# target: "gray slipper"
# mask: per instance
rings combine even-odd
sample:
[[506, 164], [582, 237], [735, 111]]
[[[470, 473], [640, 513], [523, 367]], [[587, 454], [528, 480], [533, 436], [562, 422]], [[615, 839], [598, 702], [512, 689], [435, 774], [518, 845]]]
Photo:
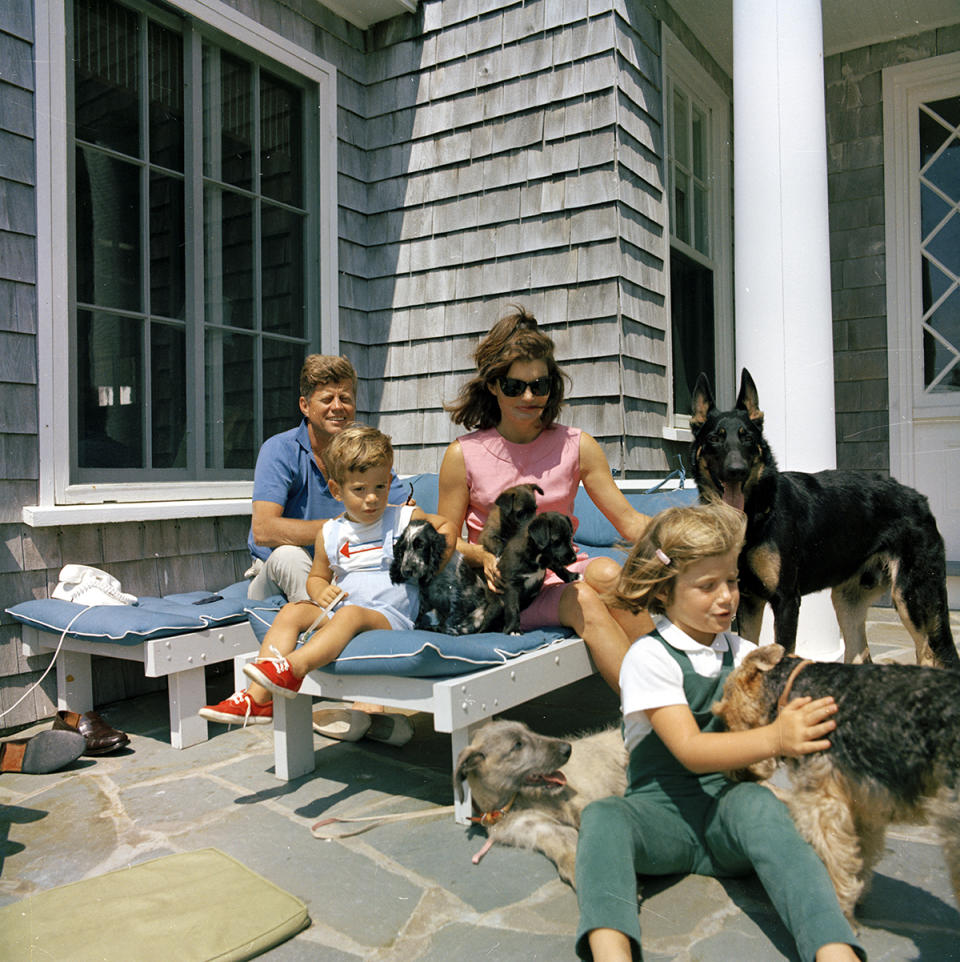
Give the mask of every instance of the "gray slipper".
[[0, 771], [30, 774], [45, 774], [57, 771], [76, 760], [86, 749], [86, 738], [78, 732], [63, 730], [48, 730], [43, 731], [28, 739], [12, 740], [0, 743]]
[[406, 715], [394, 713], [377, 712], [370, 715], [371, 723], [365, 737], [380, 742], [399, 747], [410, 741], [414, 734], [414, 727]]
[[313, 724], [313, 730], [324, 737], [342, 741], [357, 741], [367, 733], [371, 726], [371, 716], [364, 712], [350, 709], [317, 709], [312, 712]]

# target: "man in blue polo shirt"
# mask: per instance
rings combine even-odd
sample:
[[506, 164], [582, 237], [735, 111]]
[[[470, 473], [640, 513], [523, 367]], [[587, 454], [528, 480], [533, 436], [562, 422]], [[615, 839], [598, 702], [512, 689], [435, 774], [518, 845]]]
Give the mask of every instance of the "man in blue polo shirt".
[[[330, 495], [322, 455], [332, 438], [355, 419], [357, 373], [347, 358], [314, 354], [307, 357], [301, 370], [299, 406], [303, 419], [299, 426], [271, 437], [262, 446], [256, 462], [252, 500], [252, 520], [248, 543], [254, 562], [248, 597], [259, 601], [279, 593], [291, 601], [309, 601], [305, 585], [312, 563], [314, 543], [323, 521], [344, 512], [343, 504]], [[382, 706], [355, 704], [354, 710], [318, 709], [313, 712], [313, 729], [328, 737], [354, 741], [366, 732], [371, 737], [400, 746], [412, 736], [414, 730], [405, 716], [385, 713]], [[268, 724], [274, 720], [270, 693], [255, 683], [216, 704], [201, 707], [199, 714], [205, 719], [226, 724]], [[389, 503], [407, 503], [410, 489], [393, 475]], [[377, 713], [376, 734], [368, 711]]]
[[[307, 601], [306, 582], [312, 561], [314, 543], [323, 520], [341, 514], [344, 506], [330, 495], [321, 456], [332, 438], [354, 420], [356, 409], [357, 373], [347, 358], [314, 354], [307, 357], [301, 370], [299, 405], [303, 418], [299, 426], [271, 437], [262, 446], [256, 463], [252, 501], [252, 521], [248, 542], [257, 572], [248, 589], [248, 598], [259, 600], [281, 593], [290, 601]], [[390, 503], [405, 503], [409, 490], [394, 475], [390, 495]]]

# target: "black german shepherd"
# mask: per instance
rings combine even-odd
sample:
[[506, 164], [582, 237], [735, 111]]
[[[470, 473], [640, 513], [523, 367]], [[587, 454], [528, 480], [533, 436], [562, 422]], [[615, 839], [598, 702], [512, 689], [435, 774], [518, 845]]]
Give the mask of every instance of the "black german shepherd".
[[703, 501], [718, 497], [747, 514], [746, 540], [739, 561], [741, 596], [738, 618], [741, 635], [755, 641], [759, 636], [764, 602], [770, 603], [774, 613], [775, 640], [791, 654], [795, 648], [800, 596], [829, 587], [843, 637], [846, 662], [870, 661], [865, 630], [866, 611], [875, 598], [888, 589], [901, 620], [915, 642], [917, 664], [960, 669], [960, 660], [952, 638], [947, 603], [944, 543], [924, 495], [889, 478], [872, 478], [834, 470], [815, 473], [780, 472], [762, 430], [763, 418], [754, 381], [744, 368], [735, 409], [718, 411], [705, 374], [700, 374], [693, 392], [692, 453], [693, 474]]

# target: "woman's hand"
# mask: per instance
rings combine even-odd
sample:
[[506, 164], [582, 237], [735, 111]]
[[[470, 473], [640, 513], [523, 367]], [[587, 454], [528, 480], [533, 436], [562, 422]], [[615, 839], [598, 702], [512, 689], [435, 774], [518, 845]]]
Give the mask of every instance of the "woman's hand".
[[812, 701], [809, 695], [793, 699], [782, 708], [774, 725], [778, 739], [778, 754], [787, 757], [798, 757], [831, 748], [831, 742], [823, 736], [836, 728], [836, 723], [832, 716], [836, 714], [838, 708], [832, 695]]
[[482, 563], [484, 576], [488, 587], [493, 593], [501, 593], [499, 573], [498, 558], [493, 554], [483, 548], [482, 557]]

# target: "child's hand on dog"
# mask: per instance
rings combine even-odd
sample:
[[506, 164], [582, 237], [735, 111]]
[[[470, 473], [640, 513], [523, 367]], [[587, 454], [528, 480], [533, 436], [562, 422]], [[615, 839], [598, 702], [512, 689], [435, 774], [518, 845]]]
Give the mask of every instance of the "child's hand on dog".
[[830, 696], [814, 700], [810, 696], [796, 697], [782, 708], [774, 725], [776, 732], [777, 746], [776, 755], [791, 757], [797, 757], [829, 749], [832, 743], [823, 736], [837, 728], [833, 716], [838, 710], [834, 697]]

